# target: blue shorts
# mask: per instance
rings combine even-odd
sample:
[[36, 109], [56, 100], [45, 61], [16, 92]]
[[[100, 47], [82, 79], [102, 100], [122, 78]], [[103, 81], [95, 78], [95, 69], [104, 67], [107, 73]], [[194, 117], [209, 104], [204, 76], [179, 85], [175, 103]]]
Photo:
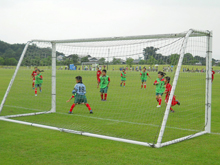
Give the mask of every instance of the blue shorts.
[[145, 82], [147, 81], [143, 79], [140, 81]]
[[156, 93], [156, 97], [157, 96], [161, 95], [162, 97], [163, 93]]

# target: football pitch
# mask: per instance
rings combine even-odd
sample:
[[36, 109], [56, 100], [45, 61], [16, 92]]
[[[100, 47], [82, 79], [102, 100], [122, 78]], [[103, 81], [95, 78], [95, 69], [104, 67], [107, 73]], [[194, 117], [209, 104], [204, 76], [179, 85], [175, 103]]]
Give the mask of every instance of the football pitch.
[[[220, 150], [219, 144], [220, 140], [220, 124], [219, 99], [218, 95], [220, 91], [218, 84], [220, 80], [220, 75], [216, 73], [212, 91], [212, 134], [208, 134], [160, 149], [156, 149], [124, 143], [58, 132], [54, 131], [1, 121], [0, 127], [1, 129], [0, 160], [5, 164], [114, 164], [217, 164], [220, 162], [219, 158]], [[139, 72], [127, 72], [127, 76], [126, 87], [120, 87], [120, 71], [110, 71], [106, 74], [110, 76], [111, 81], [106, 102], [101, 102], [96, 80], [96, 73], [91, 71], [69, 71], [57, 70], [57, 113], [15, 118], [15, 119], [58, 127], [123, 138], [147, 142], [154, 142], [165, 110], [164, 95], [161, 109], [156, 108], [157, 103], [155, 100], [155, 87], [153, 84], [157, 77], [157, 72], [149, 72], [152, 79], [147, 79], [147, 90], [140, 89], [140, 79]], [[197, 132], [203, 129], [204, 125], [205, 87], [205, 73], [181, 73], [175, 94], [181, 103], [180, 106], [174, 106], [175, 113], [170, 114], [164, 136], [163, 141], [171, 140]], [[30, 70], [20, 70], [11, 90], [4, 107], [1, 115], [9, 115], [43, 111], [48, 111], [51, 107], [51, 70], [46, 70], [42, 74], [44, 78], [43, 88], [43, 92], [39, 93], [37, 97], [34, 96], [34, 91], [31, 87]], [[70, 96], [75, 83], [75, 77], [79, 75], [82, 76], [87, 89], [87, 99], [94, 113], [92, 116], [84, 105], [77, 105], [74, 109], [72, 115], [67, 114], [72, 103], [66, 103]], [[0, 74], [1, 78], [0, 95], [2, 100], [8, 84], [13, 74], [13, 70], [0, 69]], [[169, 76], [173, 77], [173, 73], [168, 73]]]

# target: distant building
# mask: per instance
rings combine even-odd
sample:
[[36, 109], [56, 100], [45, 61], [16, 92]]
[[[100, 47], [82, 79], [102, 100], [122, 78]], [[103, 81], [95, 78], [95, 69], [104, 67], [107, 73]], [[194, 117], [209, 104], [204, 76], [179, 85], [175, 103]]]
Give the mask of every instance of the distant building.
[[200, 66], [203, 64], [200, 62], [196, 63], [194, 64]]
[[57, 61], [63, 61], [64, 56], [63, 55], [59, 55], [58, 57], [57, 55]]
[[135, 64], [139, 64], [139, 63], [141, 59], [136, 59], [132, 62]]

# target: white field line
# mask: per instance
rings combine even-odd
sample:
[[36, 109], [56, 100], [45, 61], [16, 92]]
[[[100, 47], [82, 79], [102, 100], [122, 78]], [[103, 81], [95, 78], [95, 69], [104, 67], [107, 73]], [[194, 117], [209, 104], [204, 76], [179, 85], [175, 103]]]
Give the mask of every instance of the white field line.
[[[149, 124], [143, 123], [133, 122], [121, 120], [117, 120], [113, 119], [103, 118], [91, 116], [87, 116], [76, 114], [73, 115], [76, 116], [88, 118], [102, 120], [114, 122], [118, 122], [131, 124], [138, 125], [143, 125], [157, 127], [160, 125], [153, 124]], [[166, 128], [176, 129], [178, 130], [182, 130], [196, 132], [200, 131], [202, 130], [187, 129], [175, 127], [166, 126]], [[35, 111], [43, 111], [38, 109], [33, 109], [21, 107], [15, 106], [5, 105], [3, 106], [11, 107], [15, 108], [24, 109]], [[58, 114], [70, 116], [69, 114], [60, 112], [55, 112]], [[220, 133], [216, 132], [211, 132], [211, 134], [220, 135]], [[2, 117], [4, 117], [3, 115]]]

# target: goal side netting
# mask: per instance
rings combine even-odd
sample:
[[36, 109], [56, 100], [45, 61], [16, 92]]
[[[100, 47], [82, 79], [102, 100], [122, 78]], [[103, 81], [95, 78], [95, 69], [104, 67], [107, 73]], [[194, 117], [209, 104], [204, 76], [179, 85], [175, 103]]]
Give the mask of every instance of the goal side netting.
[[[23, 124], [71, 133], [118, 141], [159, 148], [168, 145], [192, 138], [206, 133], [210, 133], [211, 129], [211, 78], [212, 56], [212, 33], [208, 31], [189, 30], [187, 32], [172, 34], [119, 37], [84, 39], [43, 41], [45, 40], [34, 40], [27, 43], [24, 49], [13, 75], [0, 106], [0, 120]], [[83, 84], [86, 86], [86, 99], [94, 114], [90, 114], [89, 108], [86, 103], [73, 105], [77, 98], [76, 97], [67, 102], [73, 96], [72, 92], [76, 83], [76, 76], [81, 76]], [[107, 70], [107, 75], [110, 81], [108, 89], [100, 89], [99, 83], [97, 75], [97, 70]], [[72, 106], [74, 114], [67, 114]], [[11, 75], [14, 70], [7, 70], [7, 74]], [[164, 76], [160, 77], [162, 71]], [[104, 92], [103, 96], [100, 91]], [[126, 77], [122, 77], [125, 73]]]

